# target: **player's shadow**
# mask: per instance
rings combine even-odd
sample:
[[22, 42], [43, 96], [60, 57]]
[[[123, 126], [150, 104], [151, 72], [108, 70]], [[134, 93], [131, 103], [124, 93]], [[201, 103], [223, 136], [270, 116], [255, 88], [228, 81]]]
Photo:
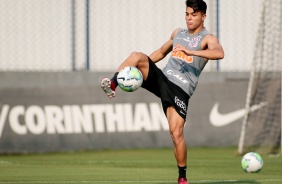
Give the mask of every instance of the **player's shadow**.
[[[224, 180], [226, 181], [214, 181], [200, 182], [203, 184], [259, 184], [261, 183], [254, 180], [242, 180], [232, 181], [228, 181]], [[188, 182], [191, 184], [193, 184], [193, 182]]]
[[[223, 180], [225, 181], [200, 181], [201, 184], [260, 184], [260, 182], [253, 180], [239, 180], [233, 181], [229, 180], [231, 181]], [[189, 184], [199, 184], [199, 181], [190, 181]], [[159, 183], [157, 184], [165, 184], [161, 182]]]

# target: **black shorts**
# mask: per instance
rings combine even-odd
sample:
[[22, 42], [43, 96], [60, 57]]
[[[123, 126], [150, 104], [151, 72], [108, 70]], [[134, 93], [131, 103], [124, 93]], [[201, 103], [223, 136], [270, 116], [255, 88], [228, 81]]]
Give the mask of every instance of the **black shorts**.
[[189, 98], [190, 98], [188, 94], [184, 92], [184, 90], [180, 88], [180, 87], [168, 80], [168, 79], [164, 74], [148, 56], [149, 64], [149, 71], [147, 79], [143, 82], [142, 87], [147, 90], [151, 92], [160, 98], [161, 100], [164, 113], [166, 114], [166, 110], [169, 106], [173, 106], [176, 110], [179, 115], [185, 120], [186, 120], [186, 116], [188, 107]]

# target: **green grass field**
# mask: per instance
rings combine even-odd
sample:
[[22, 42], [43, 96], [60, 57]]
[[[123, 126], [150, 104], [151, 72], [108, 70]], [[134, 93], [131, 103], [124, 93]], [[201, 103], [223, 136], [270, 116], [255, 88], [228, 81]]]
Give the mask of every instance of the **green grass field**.
[[[177, 169], [172, 149], [141, 149], [139, 150], [114, 150], [94, 151], [76, 152], [26, 155], [4, 155], [0, 156], [0, 184], [15, 184], [24, 183], [29, 184], [64, 183], [70, 183], [85, 184], [91, 183], [95, 184], [116, 183], [146, 184], [151, 183], [155, 184], [172, 183], [176, 183], [177, 175]], [[261, 184], [282, 184], [282, 156], [276, 157], [262, 156], [264, 161], [264, 167], [260, 173], [245, 173], [241, 168], [241, 157], [235, 156], [236, 148], [192, 148], [188, 150], [188, 171], [187, 173], [190, 184], [196, 183], [211, 184], [221, 183], [246, 184], [252, 183]]]

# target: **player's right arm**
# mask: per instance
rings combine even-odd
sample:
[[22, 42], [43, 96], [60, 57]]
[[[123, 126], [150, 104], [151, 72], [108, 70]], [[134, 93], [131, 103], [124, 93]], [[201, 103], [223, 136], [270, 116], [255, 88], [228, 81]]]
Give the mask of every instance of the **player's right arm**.
[[175, 29], [167, 42], [166, 42], [158, 49], [151, 54], [149, 56], [152, 61], [156, 63], [157, 62], [161, 60], [165, 57], [166, 57], [166, 55], [172, 51], [173, 47], [173, 39], [179, 30], [179, 28], [177, 29]]

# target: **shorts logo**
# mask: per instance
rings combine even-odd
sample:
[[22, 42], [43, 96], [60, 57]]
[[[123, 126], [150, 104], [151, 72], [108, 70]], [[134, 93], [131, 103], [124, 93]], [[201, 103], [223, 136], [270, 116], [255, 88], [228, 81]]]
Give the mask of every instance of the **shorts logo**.
[[175, 99], [175, 104], [183, 110], [184, 110], [185, 114], [187, 110], [186, 105], [183, 101], [181, 101], [176, 95], [175, 97], [174, 101]]

